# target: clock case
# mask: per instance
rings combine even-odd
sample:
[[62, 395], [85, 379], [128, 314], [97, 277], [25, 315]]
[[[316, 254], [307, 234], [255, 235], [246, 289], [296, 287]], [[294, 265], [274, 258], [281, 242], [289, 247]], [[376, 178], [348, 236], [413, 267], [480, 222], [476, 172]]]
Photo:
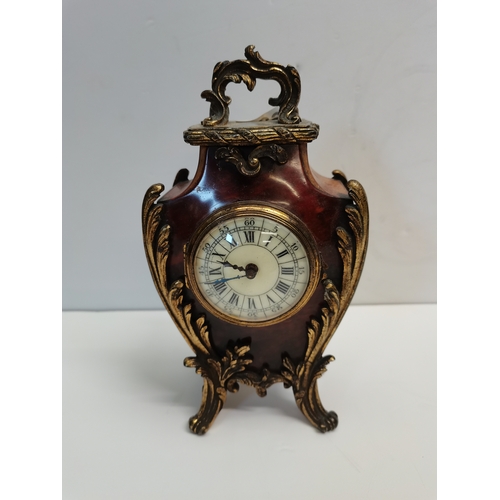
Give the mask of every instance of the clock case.
[[[142, 210], [143, 240], [152, 277], [162, 301], [195, 356], [184, 359], [185, 366], [194, 368], [203, 378], [201, 409], [189, 421], [189, 427], [196, 434], [204, 435], [222, 408], [228, 392], [237, 392], [240, 382], [254, 387], [261, 397], [273, 383], [283, 383], [286, 388], [292, 388], [298, 408], [320, 432], [332, 431], [339, 422], [335, 412], [325, 410], [320, 400], [316, 382], [334, 356], [323, 355], [326, 346], [336, 330], [352, 299], [361, 274], [368, 242], [368, 203], [363, 187], [355, 180], [348, 181], [343, 173], [336, 170], [329, 179], [313, 171], [308, 163], [307, 144], [318, 136], [319, 125], [300, 119], [298, 108], [301, 85], [296, 68], [266, 61], [250, 46], [245, 49], [246, 60], [219, 62], [214, 69], [211, 89], [200, 94], [210, 103], [210, 116], [184, 132], [184, 141], [200, 147], [198, 167], [191, 180], [187, 169], [178, 170], [172, 189], [165, 193], [163, 184], [152, 185], [145, 194]], [[290, 214], [308, 228], [317, 251], [319, 275], [314, 292], [294, 315], [266, 326], [252, 327], [230, 323], [203, 307], [188, 281], [190, 256], [185, 254], [194, 236], [216, 210], [231, 212], [231, 207], [246, 203], [271, 207]], [[227, 84], [244, 82], [251, 91], [259, 78], [278, 81], [281, 91], [278, 97], [270, 99], [268, 103], [279, 108], [249, 122], [229, 122], [229, 106], [231, 100], [225, 93]]]

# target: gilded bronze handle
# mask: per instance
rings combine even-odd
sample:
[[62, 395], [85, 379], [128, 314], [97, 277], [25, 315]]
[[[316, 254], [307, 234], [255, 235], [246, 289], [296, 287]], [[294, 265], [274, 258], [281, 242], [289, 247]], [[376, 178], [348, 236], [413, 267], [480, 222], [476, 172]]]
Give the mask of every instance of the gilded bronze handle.
[[229, 105], [232, 99], [224, 93], [229, 82], [239, 83], [244, 82], [250, 92], [255, 86], [257, 78], [277, 81], [280, 85], [281, 91], [278, 97], [269, 99], [269, 105], [274, 106], [279, 106], [278, 123], [283, 124], [298, 124], [301, 120], [298, 111], [298, 105], [301, 87], [299, 72], [292, 66], [283, 66], [276, 63], [267, 61], [262, 58], [253, 45], [249, 45], [245, 50], [246, 60], [225, 61], [217, 63], [214, 69], [212, 81], [212, 90], [204, 90], [200, 96], [210, 102], [210, 116], [202, 121], [203, 126], [227, 125], [229, 118]]

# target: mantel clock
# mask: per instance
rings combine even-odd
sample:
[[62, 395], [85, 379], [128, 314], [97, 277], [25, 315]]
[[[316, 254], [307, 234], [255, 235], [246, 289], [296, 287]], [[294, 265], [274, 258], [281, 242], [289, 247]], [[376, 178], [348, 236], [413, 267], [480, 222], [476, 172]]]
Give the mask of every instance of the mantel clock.
[[[182, 168], [177, 174], [172, 189], [165, 193], [163, 184], [155, 184], [146, 192], [142, 212], [143, 236], [147, 259], [157, 291], [176, 325], [196, 356], [185, 358], [184, 366], [193, 367], [203, 378], [202, 401], [198, 413], [189, 420], [189, 428], [198, 435], [206, 432], [222, 408], [228, 391], [237, 392], [240, 382], [253, 386], [261, 397], [271, 385], [278, 382], [292, 388], [298, 407], [313, 426], [323, 432], [333, 430], [338, 424], [337, 414], [322, 407], [316, 383], [333, 357], [322, 354], [351, 301], [361, 274], [368, 241], [368, 207], [365, 193], [359, 182], [348, 179], [337, 169], [329, 179], [313, 171], [308, 163], [307, 144], [318, 136], [319, 125], [300, 119], [298, 108], [301, 86], [296, 68], [266, 61], [250, 46], [245, 49], [245, 60], [219, 62], [214, 69], [211, 89], [200, 94], [210, 103], [210, 116], [184, 132], [185, 141], [200, 148], [198, 168], [190, 180], [188, 170]], [[250, 122], [229, 121], [230, 98], [225, 94], [228, 83], [243, 83], [252, 91], [258, 78], [278, 81], [281, 93], [268, 101], [275, 109]]]

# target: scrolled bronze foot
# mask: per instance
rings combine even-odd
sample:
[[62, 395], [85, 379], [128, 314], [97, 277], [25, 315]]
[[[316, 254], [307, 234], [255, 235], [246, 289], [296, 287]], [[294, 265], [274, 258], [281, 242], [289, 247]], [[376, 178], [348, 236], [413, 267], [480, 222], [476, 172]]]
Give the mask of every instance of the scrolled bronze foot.
[[206, 433], [225, 403], [227, 391], [237, 392], [238, 388], [237, 380], [240, 374], [245, 371], [246, 366], [252, 362], [252, 358], [249, 354], [250, 346], [249, 338], [235, 342], [229, 341], [224, 355], [220, 357], [213, 352], [210, 356], [189, 357], [184, 360], [184, 366], [195, 368], [197, 373], [203, 376], [204, 382], [202, 393], [202, 402], [199, 412], [189, 420], [189, 426], [192, 432], [200, 435]]
[[206, 433], [216, 418], [223, 406], [226, 398], [226, 390], [219, 386], [215, 389], [214, 384], [211, 380], [204, 378], [204, 384], [202, 392], [202, 401], [198, 413], [189, 419], [189, 427], [192, 432], [198, 435], [202, 435]]
[[313, 426], [323, 433], [334, 430], [338, 425], [338, 417], [336, 413], [332, 411], [327, 411], [323, 406], [320, 399], [316, 381], [314, 381], [307, 389], [300, 391], [294, 390], [294, 394], [297, 405], [301, 411]]

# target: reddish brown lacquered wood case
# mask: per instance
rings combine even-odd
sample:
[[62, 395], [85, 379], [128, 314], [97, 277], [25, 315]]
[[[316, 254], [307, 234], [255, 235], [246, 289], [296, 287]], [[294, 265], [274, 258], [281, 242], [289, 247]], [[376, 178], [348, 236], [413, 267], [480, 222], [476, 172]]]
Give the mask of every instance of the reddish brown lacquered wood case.
[[[165, 186], [156, 183], [146, 193], [143, 205], [143, 233], [146, 255], [157, 291], [179, 330], [196, 356], [185, 359], [185, 366], [195, 367], [204, 379], [201, 409], [189, 422], [190, 429], [197, 434], [205, 433], [222, 408], [228, 391], [237, 392], [239, 381], [255, 387], [259, 395], [265, 396], [267, 387], [279, 381], [293, 389], [298, 407], [312, 424], [322, 432], [335, 429], [338, 422], [337, 415], [324, 409], [319, 398], [316, 381], [333, 357], [323, 355], [324, 349], [338, 326], [352, 298], [361, 274], [368, 241], [368, 207], [365, 192], [357, 181], [348, 181], [342, 172], [335, 170], [329, 179], [314, 172], [308, 164], [307, 143], [317, 138], [319, 126], [301, 119], [297, 108], [300, 95], [300, 78], [295, 68], [266, 61], [250, 46], [244, 51], [247, 59], [220, 63], [215, 66], [211, 90], [201, 94], [210, 102], [210, 116], [197, 126], [190, 127], [184, 134], [185, 141], [200, 148], [198, 167], [191, 180], [187, 169], [179, 170], [171, 190], [161, 196]], [[293, 234], [301, 234], [310, 262], [309, 282], [301, 299], [288, 312], [269, 321], [253, 322], [227, 317], [203, 296], [196, 281], [194, 253], [205, 231], [215, 226], [219, 214], [226, 219], [241, 212], [260, 214], [264, 215], [277, 213]], [[229, 82], [244, 82], [251, 91], [258, 78], [275, 80], [280, 84], [281, 94], [268, 102], [278, 108], [251, 122], [229, 122], [229, 98], [224, 92]], [[247, 269], [253, 265], [243, 261], [241, 269], [243, 278], [254, 278]], [[229, 290], [234, 278], [217, 278], [211, 283], [226, 283]], [[230, 268], [232, 264], [219, 262]]]

